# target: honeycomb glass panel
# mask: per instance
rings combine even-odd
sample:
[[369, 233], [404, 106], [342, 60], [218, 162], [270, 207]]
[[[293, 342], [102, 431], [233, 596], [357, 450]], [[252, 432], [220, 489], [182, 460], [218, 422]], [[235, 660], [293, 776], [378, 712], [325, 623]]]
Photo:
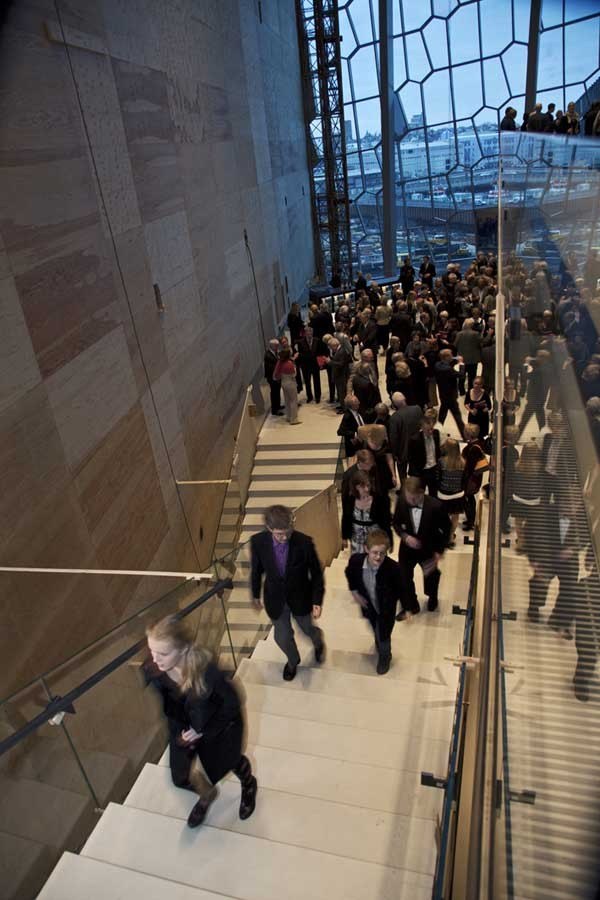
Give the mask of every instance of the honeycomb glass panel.
[[448, 51], [447, 28], [445, 20], [437, 18], [433, 18], [426, 26], [423, 30], [423, 35], [430, 57], [435, 68], [440, 68], [448, 65]]
[[481, 69], [478, 63], [452, 67], [453, 90], [455, 105], [455, 111], [457, 119], [465, 118], [474, 114], [482, 107], [483, 103], [481, 80]]
[[371, 44], [358, 50], [349, 60], [349, 64], [352, 74], [353, 100], [360, 100], [372, 97], [379, 97], [379, 86], [377, 66], [377, 61], [375, 56], [374, 45]]
[[503, 68], [498, 56], [483, 61], [485, 96], [485, 101], [487, 105], [497, 109], [505, 105], [509, 94], [509, 90], [505, 80]]
[[406, 48], [409, 72], [409, 77], [414, 81], [421, 81], [430, 73], [430, 66], [423, 41], [420, 33], [406, 35]]
[[483, 56], [492, 56], [500, 53], [512, 43], [512, 17], [509, 3], [501, 8], [496, 0], [480, 0], [479, 6], [482, 25], [481, 36]]
[[378, 18], [378, 0], [352, 0], [348, 5], [348, 10], [361, 44], [370, 42], [374, 40], [378, 40], [379, 35]]
[[543, 0], [541, 12], [541, 26], [545, 29], [562, 24], [563, 4], [563, 0]]
[[519, 44], [514, 44], [502, 54], [505, 70], [509, 81], [509, 85], [512, 93], [517, 94], [524, 90], [526, 80], [527, 58], [527, 46]]
[[450, 121], [452, 117], [451, 90], [449, 70], [445, 69], [432, 73], [423, 85], [425, 109], [426, 118], [428, 126], [433, 126]]
[[453, 65], [480, 58], [479, 39], [479, 29], [477, 3], [461, 7], [453, 13], [449, 20], [450, 52]]
[[569, 25], [565, 29], [565, 84], [569, 84], [586, 79], [598, 67], [598, 52], [600, 44], [600, 17]]

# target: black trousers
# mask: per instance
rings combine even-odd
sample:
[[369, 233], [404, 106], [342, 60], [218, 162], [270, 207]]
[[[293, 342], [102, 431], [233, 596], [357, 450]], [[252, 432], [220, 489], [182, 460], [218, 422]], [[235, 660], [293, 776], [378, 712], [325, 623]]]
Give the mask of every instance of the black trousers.
[[473, 382], [477, 372], [477, 363], [469, 363], [465, 365], [465, 373], [467, 382], [467, 386], [469, 390], [473, 387]]
[[526, 426], [535, 413], [538, 424], [540, 430], [544, 428], [546, 423], [546, 417], [543, 403], [527, 401], [518, 427], [519, 429], [519, 439]]
[[276, 414], [281, 408], [281, 382], [279, 381], [273, 380], [269, 382], [270, 391], [271, 413]]
[[313, 399], [313, 385], [314, 387], [314, 398], [318, 403], [321, 398], [321, 390], [320, 371], [315, 362], [314, 366], [303, 364], [301, 367], [305, 386], [306, 396], [309, 401]]
[[440, 425], [443, 424], [449, 411], [451, 413], [458, 427], [461, 437], [464, 433], [464, 425], [457, 398], [440, 398], [439, 421]]
[[[420, 612], [420, 607], [417, 598], [414, 580], [414, 570], [417, 565], [423, 566], [430, 558], [417, 551], [413, 551], [401, 544], [398, 560], [400, 565], [404, 596], [403, 603], [405, 609], [410, 612]], [[434, 570], [424, 575], [424, 590], [431, 604], [437, 604], [438, 598], [438, 589], [441, 576], [440, 570], [436, 567]]]
[[[594, 586], [594, 576], [588, 576], [578, 581], [577, 590], [575, 640], [577, 655], [577, 664], [574, 676], [575, 686], [586, 687], [593, 676], [598, 658], [598, 651], [594, 631], [594, 615], [597, 611], [594, 607], [594, 595], [597, 590], [597, 580]], [[594, 592], [591, 597], [587, 595], [589, 588]]]
[[422, 483], [427, 489], [430, 496], [437, 497], [437, 487], [438, 473], [437, 466], [428, 469], [424, 469], [420, 476]]
[[566, 560], [560, 560], [557, 553], [556, 557], [546, 560], [544, 565], [529, 580], [530, 609], [538, 610], [545, 605], [549, 587], [554, 577], [559, 577], [559, 591], [554, 608], [550, 616], [549, 624], [562, 628], [569, 628], [575, 619], [576, 613], [577, 578], [578, 562], [576, 556]]
[[334, 374], [329, 365], [326, 369], [328, 382], [329, 394], [329, 402], [334, 403], [336, 399], [335, 394], [335, 381]]
[[472, 527], [474, 526], [476, 511], [476, 494], [465, 494], [464, 500], [465, 522]]

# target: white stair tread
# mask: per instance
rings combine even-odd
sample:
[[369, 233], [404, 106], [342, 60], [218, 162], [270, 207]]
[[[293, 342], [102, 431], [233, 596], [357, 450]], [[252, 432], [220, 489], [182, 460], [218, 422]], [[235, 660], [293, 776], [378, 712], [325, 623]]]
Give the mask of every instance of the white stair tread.
[[314, 459], [329, 458], [335, 463], [337, 463], [338, 453], [338, 448], [326, 446], [322, 447], [309, 447], [300, 449], [288, 449], [283, 445], [275, 449], [262, 449], [259, 444], [255, 456], [255, 460], [260, 461], [266, 460], [278, 462], [279, 460], [287, 462], [303, 459], [309, 460]]
[[38, 900], [111, 900], [128, 900], [138, 897], [148, 900], [163, 900], [167, 897], [171, 900], [235, 900], [221, 892], [215, 893], [158, 877], [82, 855], [64, 853], [50, 878], [38, 896]]
[[276, 478], [252, 481], [249, 490], [249, 497], [254, 497], [259, 496], [265, 492], [270, 492], [265, 498], [270, 502], [275, 503], [278, 501], [272, 498], [271, 492], [274, 491], [282, 495], [291, 490], [299, 492], [295, 495], [303, 502], [302, 497], [309, 497], [313, 494], [318, 492], [331, 483], [332, 478], [331, 474], [318, 477], [312, 477], [308, 476], [300, 481], [296, 480], [292, 481], [285, 479], [279, 471]]
[[309, 463], [296, 465], [291, 468], [285, 459], [278, 462], [274, 460], [268, 464], [257, 467], [253, 470], [252, 476], [254, 481], [257, 475], [264, 476], [268, 475], [281, 477], [282, 481], [290, 483], [295, 480], [304, 476], [308, 476], [313, 480], [323, 479], [324, 480], [331, 480], [332, 476], [335, 472], [335, 461], [328, 463]]
[[[435, 818], [440, 811], [442, 798], [439, 793], [420, 785], [420, 773], [402, 771], [307, 754], [250, 744], [245, 752], [251, 759], [261, 785], [266, 788], [350, 805], [362, 808], [421, 818]], [[159, 760], [158, 765], [168, 767], [168, 749]], [[231, 780], [238, 781], [232, 774]]]
[[311, 494], [312, 492], [307, 490], [306, 497], [294, 495], [287, 496], [282, 492], [281, 496], [273, 497], [257, 496], [255, 495], [249, 496], [246, 505], [246, 510], [253, 511], [263, 511], [275, 503], [287, 506], [294, 509], [302, 505]]
[[381, 900], [396, 900], [405, 891], [410, 891], [411, 898], [429, 900], [431, 888], [430, 876], [338, 856], [205, 826], [193, 832], [182, 821], [132, 808], [110, 804], [82, 851], [85, 855], [182, 883], [226, 893], [244, 900], [281, 900], [283, 883], [286, 900], [304, 900], [308, 897], [318, 900], [361, 900], [375, 895]]
[[[397, 656], [392, 658], [392, 663], [385, 679], [399, 678], [405, 681], [416, 681], [420, 676], [435, 683], [450, 685], [457, 685], [458, 669], [441, 658], [433, 662], [422, 662], [406, 661]], [[379, 684], [383, 679], [375, 673], [375, 658], [373, 652], [366, 653], [330, 648], [324, 662], [320, 668], [331, 668], [357, 675], [374, 676]], [[259, 640], [253, 652], [252, 658], [280, 663], [283, 668], [284, 656], [273, 640]], [[300, 677], [302, 665], [312, 666], [314, 662], [314, 652], [311, 645], [297, 639], [302, 660], [296, 677]]]
[[450, 733], [445, 740], [428, 738], [424, 742], [419, 735], [414, 737], [409, 733], [388, 733], [379, 740], [375, 740], [371, 732], [354, 727], [334, 725], [313, 721], [309, 723], [301, 719], [255, 712], [248, 709], [247, 716], [249, 741], [254, 744], [352, 762], [361, 762], [369, 765], [416, 772], [442, 770], [447, 762]]
[[378, 703], [391, 704], [397, 707], [420, 700], [434, 704], [456, 699], [456, 682], [444, 683], [440, 670], [430, 665], [414, 667], [413, 680], [410, 685], [398, 679], [378, 678], [363, 675], [351, 674], [324, 666], [307, 668], [300, 666], [293, 682], [283, 682], [282, 675], [283, 662], [281, 658], [276, 662], [259, 658], [255, 655], [242, 661], [238, 670], [238, 676], [245, 685], [252, 683], [277, 686], [283, 686], [286, 691], [310, 692], [311, 696], [320, 693], [339, 698], [353, 698]]
[[449, 741], [455, 705], [454, 698], [438, 702], [436, 706], [418, 701], [400, 708], [387, 703], [347, 698], [342, 704], [338, 697], [297, 691], [291, 696], [286, 687], [255, 684], [247, 682], [244, 686], [247, 708], [252, 711], [301, 719], [310, 729], [312, 721], [368, 730], [382, 741], [387, 741], [386, 733], [418, 735]]
[[[256, 810], [248, 820], [242, 822], [239, 817], [240, 786], [236, 778], [219, 784], [219, 795], [209, 812], [205, 823], [211, 826], [366, 861], [432, 874], [435, 866], [435, 823], [429, 819], [414, 819], [317, 799], [265, 788], [260, 781]], [[194, 802], [191, 792], [173, 787], [168, 769], [162, 766], [146, 765], [126, 801], [126, 805], [185, 820]]]

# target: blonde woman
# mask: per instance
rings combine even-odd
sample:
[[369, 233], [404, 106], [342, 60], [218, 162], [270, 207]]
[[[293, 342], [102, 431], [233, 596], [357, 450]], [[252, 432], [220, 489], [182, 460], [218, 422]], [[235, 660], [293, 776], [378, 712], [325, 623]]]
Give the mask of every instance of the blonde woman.
[[443, 504], [445, 510], [451, 520], [451, 537], [448, 546], [451, 548], [455, 546], [456, 540], [456, 529], [459, 516], [464, 509], [464, 478], [465, 462], [461, 454], [459, 442], [449, 437], [442, 446], [439, 464], [439, 477], [437, 497]]
[[[169, 731], [169, 761], [173, 783], [177, 786], [200, 793], [200, 797], [190, 812], [187, 822], [191, 829], [201, 824], [217, 794], [216, 784], [232, 770], [240, 780], [242, 789], [239, 813], [241, 819], [247, 819], [254, 810], [258, 783], [252, 773], [250, 761], [242, 754], [244, 729], [240, 699], [234, 687], [212, 660], [208, 652], [195, 646], [183, 622], [168, 616], [146, 630], [150, 657], [143, 666], [147, 682], [152, 685], [161, 697]], [[199, 761], [211, 785], [207, 793], [201, 793], [202, 776], [198, 769]]]

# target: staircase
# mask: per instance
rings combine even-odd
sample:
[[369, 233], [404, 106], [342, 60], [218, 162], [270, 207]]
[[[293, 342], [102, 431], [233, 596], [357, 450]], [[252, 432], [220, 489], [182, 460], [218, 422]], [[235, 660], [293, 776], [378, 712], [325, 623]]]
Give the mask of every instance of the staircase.
[[241, 664], [235, 678], [247, 697], [248, 751], [259, 781], [257, 809], [244, 823], [238, 817], [240, 786], [234, 776], [224, 780], [204, 826], [193, 832], [184, 823], [195, 798], [171, 784], [166, 753], [156, 765], [146, 764], [122, 806], [111, 802], [79, 855], [65, 853], [40, 895], [41, 900], [111, 900], [137, 892], [146, 899], [201, 900], [235, 898], [242, 900], [363, 900], [367, 897], [394, 900], [429, 900], [436, 857], [436, 820], [441, 808], [442, 792], [420, 786], [420, 770], [445, 774], [458, 671], [443, 656], [456, 653], [464, 621], [450, 612], [451, 602], [464, 596], [467, 586], [469, 549], [446, 554], [442, 584], [443, 609], [437, 614], [424, 613], [394, 630], [392, 667], [385, 677], [375, 675], [373, 637], [347, 592], [344, 573], [346, 560], [342, 554], [326, 571], [327, 588], [322, 623], [328, 645], [325, 664], [315, 667], [312, 647], [301, 634], [297, 639], [303, 660], [293, 683], [282, 682], [282, 657], [270, 633]]

